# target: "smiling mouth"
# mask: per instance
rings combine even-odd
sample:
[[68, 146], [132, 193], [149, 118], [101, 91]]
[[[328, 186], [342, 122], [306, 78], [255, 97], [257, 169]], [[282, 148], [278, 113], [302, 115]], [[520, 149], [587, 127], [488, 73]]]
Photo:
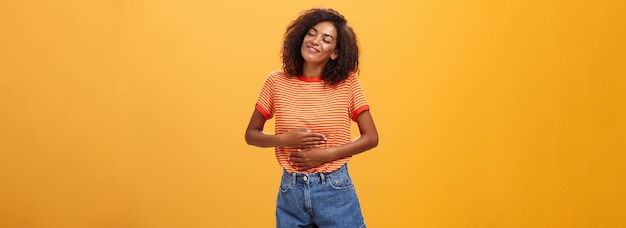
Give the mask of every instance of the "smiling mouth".
[[318, 50], [318, 49], [311, 46], [307, 45], [306, 48], [311, 51], [314, 52], [320, 52], [320, 50]]

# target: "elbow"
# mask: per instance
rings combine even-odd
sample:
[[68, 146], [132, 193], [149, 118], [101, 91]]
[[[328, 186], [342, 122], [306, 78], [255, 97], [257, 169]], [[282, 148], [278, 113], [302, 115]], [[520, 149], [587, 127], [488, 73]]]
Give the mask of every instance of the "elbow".
[[253, 145], [252, 142], [251, 136], [249, 131], [246, 131], [244, 138], [244, 139], [246, 143], [247, 144], [249, 145]]
[[377, 147], [379, 142], [379, 138], [377, 134], [376, 134], [371, 137], [370, 138], [368, 141], [369, 147], [370, 145], [370, 149], [373, 148]]
[[244, 137], [245, 140], [248, 145], [260, 147], [265, 147], [262, 141], [262, 138], [259, 137], [259, 133], [258, 135], [253, 128], [252, 130], [247, 130]]

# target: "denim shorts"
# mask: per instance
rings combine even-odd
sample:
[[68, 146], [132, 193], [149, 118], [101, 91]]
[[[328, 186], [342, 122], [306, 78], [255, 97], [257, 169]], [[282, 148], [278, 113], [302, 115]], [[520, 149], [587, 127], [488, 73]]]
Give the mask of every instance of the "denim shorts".
[[316, 227], [323, 228], [366, 228], [354, 186], [348, 172], [347, 165], [343, 165], [340, 169], [329, 173], [315, 173], [311, 174], [289, 173], [284, 170], [281, 181], [276, 205], [276, 226], [279, 228], [288, 228], [305, 227], [312, 228]]

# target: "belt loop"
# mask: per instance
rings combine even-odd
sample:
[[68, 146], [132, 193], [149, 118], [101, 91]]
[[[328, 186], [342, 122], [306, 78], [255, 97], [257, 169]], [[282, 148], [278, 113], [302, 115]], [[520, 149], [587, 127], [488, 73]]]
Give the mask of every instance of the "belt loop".
[[324, 173], [320, 173], [321, 183], [324, 184], [325, 182], [325, 174]]
[[291, 184], [293, 186], [295, 186], [296, 177], [296, 173], [292, 173]]

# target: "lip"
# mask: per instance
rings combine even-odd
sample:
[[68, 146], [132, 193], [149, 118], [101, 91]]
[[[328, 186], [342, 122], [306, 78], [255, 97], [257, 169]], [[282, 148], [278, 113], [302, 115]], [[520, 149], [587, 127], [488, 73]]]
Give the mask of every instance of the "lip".
[[322, 52], [316, 48], [309, 45], [306, 45], [306, 47], [309, 51], [314, 52]]

